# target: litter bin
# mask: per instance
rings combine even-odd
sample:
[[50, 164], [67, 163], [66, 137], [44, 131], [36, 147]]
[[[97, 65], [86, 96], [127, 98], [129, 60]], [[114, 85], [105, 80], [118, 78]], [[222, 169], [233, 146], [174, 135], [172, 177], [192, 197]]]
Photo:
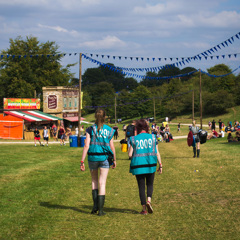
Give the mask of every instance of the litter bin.
[[80, 147], [84, 147], [85, 145], [86, 136], [80, 136]]
[[69, 138], [70, 147], [78, 147], [78, 140], [77, 136], [74, 135], [70, 135]]

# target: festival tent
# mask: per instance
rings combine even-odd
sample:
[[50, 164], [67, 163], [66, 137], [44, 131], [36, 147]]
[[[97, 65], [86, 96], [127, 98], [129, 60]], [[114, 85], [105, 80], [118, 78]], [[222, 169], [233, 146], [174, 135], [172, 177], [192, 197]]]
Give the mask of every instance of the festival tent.
[[33, 122], [50, 121], [56, 121], [61, 120], [63, 119], [55, 116], [49, 115], [51, 114], [44, 113], [40, 111], [34, 110], [36, 111], [4, 111], [4, 113], [12, 116], [17, 117], [21, 119], [23, 119], [29, 122]]
[[8, 115], [9, 116], [4, 116], [4, 114], [0, 114], [0, 138], [5, 139], [19, 139], [17, 140], [23, 139], [24, 120], [14, 116]]
[[[63, 118], [66, 120], [72, 122], [78, 122], [78, 116], [72, 116], [74, 117], [69, 117]], [[81, 117], [81, 123], [85, 123], [83, 122], [87, 123], [88, 122], [84, 121], [86, 119]]]

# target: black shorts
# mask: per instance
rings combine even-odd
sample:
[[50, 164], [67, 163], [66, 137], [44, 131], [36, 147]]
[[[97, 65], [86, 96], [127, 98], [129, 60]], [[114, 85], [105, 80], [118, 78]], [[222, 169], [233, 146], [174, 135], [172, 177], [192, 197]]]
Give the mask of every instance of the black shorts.
[[49, 137], [44, 137], [44, 140], [48, 141], [49, 139]]

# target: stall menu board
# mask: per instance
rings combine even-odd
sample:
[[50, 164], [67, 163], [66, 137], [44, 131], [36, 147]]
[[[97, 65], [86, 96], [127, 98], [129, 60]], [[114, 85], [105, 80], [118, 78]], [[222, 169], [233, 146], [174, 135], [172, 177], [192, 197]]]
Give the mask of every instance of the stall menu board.
[[57, 107], [57, 96], [55, 95], [49, 95], [48, 98], [48, 109], [56, 109]]
[[35, 109], [40, 109], [40, 99], [32, 98], [4, 98], [4, 109]]

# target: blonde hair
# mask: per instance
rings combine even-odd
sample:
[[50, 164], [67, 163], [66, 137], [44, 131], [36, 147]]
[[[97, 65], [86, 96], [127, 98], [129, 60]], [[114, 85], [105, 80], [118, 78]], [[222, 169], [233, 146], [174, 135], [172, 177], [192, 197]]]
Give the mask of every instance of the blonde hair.
[[195, 128], [196, 125], [196, 121], [194, 119], [192, 123]]
[[105, 121], [105, 118], [106, 114], [105, 110], [101, 109], [97, 109], [95, 113], [95, 122], [98, 127], [97, 129], [98, 133], [99, 131], [102, 127]]

